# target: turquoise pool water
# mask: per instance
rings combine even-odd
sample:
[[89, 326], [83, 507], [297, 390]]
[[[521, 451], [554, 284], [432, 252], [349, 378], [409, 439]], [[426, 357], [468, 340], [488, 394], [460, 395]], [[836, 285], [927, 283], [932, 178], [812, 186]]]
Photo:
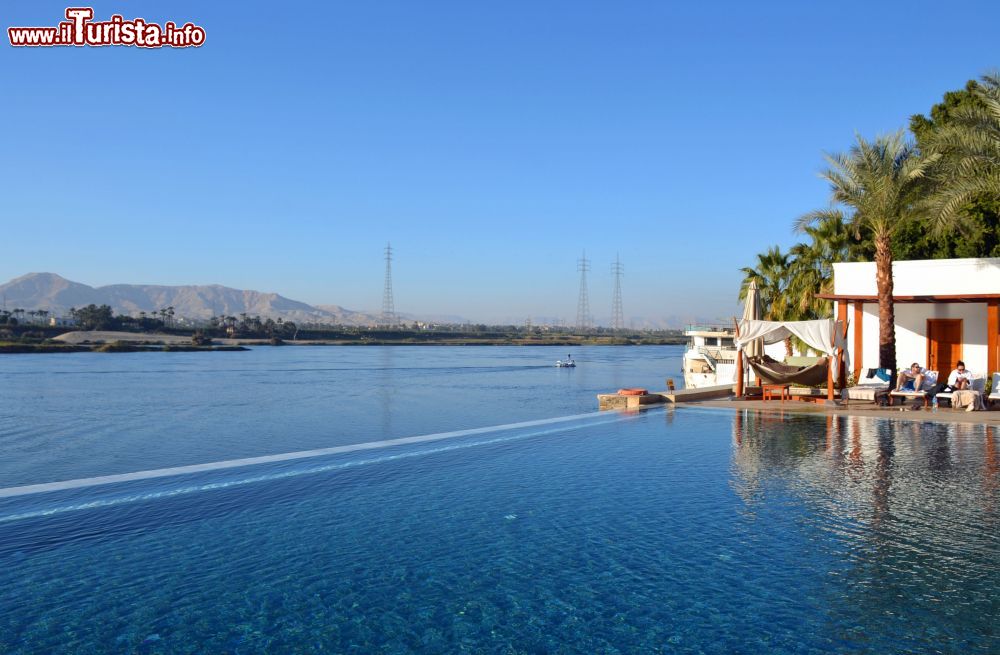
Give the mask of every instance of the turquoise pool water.
[[[761, 418], [731, 411], [657, 409], [636, 414], [574, 412], [562, 421], [507, 404], [497, 428], [457, 434], [428, 433], [428, 440], [169, 476], [19, 495], [0, 498], [0, 653], [929, 653], [994, 653], [1000, 651], [1000, 456], [995, 432], [983, 427], [812, 417]], [[167, 456], [133, 472], [186, 463]], [[112, 444], [98, 442], [110, 461]]]

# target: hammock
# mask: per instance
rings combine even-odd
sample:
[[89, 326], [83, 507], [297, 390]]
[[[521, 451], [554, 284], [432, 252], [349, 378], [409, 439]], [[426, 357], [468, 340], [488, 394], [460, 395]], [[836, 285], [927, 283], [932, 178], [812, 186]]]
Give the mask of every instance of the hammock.
[[828, 380], [828, 357], [821, 358], [814, 364], [807, 366], [790, 366], [777, 361], [765, 354], [764, 357], [754, 358], [747, 361], [759, 378], [766, 384], [794, 384], [800, 386], [821, 386], [826, 384]]

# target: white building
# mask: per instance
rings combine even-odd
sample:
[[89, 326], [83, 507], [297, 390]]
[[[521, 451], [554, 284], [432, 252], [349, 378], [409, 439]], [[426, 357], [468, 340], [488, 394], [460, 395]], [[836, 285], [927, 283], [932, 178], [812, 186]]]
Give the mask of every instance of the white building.
[[[893, 264], [895, 327], [897, 368], [916, 362], [932, 370], [951, 371], [960, 358], [978, 376], [1000, 371], [998, 344], [1000, 340], [1000, 258], [971, 258], [963, 259], [900, 261]], [[834, 263], [834, 293], [823, 297], [835, 301], [835, 317], [848, 322], [847, 344], [855, 380], [860, 379], [863, 369], [879, 367], [879, 325], [875, 262]]]
[[67, 317], [56, 317], [54, 316], [49, 318], [49, 326], [56, 327], [74, 327], [78, 324], [75, 318]]

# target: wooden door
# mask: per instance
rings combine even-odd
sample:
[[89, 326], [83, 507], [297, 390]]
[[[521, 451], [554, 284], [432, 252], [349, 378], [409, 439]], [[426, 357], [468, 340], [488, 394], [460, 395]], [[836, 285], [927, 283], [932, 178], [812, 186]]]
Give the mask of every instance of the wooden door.
[[927, 319], [928, 350], [927, 369], [939, 371], [939, 378], [943, 380], [954, 369], [956, 364], [962, 357], [962, 319]]

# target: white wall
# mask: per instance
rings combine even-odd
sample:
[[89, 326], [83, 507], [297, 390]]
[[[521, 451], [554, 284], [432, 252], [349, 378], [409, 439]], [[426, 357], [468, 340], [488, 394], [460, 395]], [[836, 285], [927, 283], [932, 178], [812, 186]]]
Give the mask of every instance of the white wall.
[[[987, 357], [987, 315], [985, 303], [896, 303], [894, 307], [896, 323], [896, 344], [897, 366], [904, 367], [914, 362], [927, 366], [927, 318], [943, 318], [962, 319], [963, 343], [962, 358], [971, 372], [986, 375]], [[879, 323], [877, 303], [865, 303], [863, 307], [862, 336], [863, 341], [860, 365], [861, 369], [878, 368]], [[848, 341], [852, 370], [858, 366], [857, 355], [854, 351], [854, 306], [849, 302], [847, 315], [849, 320]]]
[[[1000, 292], [1000, 258], [970, 258], [964, 259], [915, 260], [893, 262], [894, 295], [906, 296], [913, 295], [925, 295], [994, 294]], [[834, 263], [834, 293], [838, 295], [873, 296], [877, 294], [874, 262]]]
[[[893, 295], [901, 296], [946, 295], [993, 293], [1000, 291], [1000, 258], [972, 258], [968, 259], [928, 259], [893, 262], [892, 267]], [[838, 295], [873, 296], [878, 294], [875, 283], [875, 262], [852, 262], [833, 265], [833, 292]]]

